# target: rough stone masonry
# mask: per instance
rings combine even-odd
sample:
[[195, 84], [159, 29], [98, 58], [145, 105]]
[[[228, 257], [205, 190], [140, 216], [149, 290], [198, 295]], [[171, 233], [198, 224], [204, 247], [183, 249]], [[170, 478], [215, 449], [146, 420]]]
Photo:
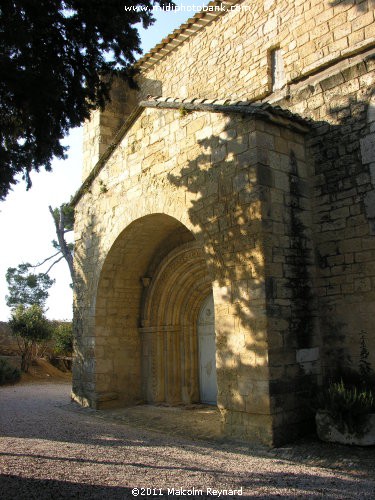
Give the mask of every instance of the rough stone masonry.
[[226, 435], [273, 445], [290, 440], [304, 431], [312, 419], [305, 401], [310, 391], [329, 370], [350, 357], [354, 367], [358, 362], [360, 337], [364, 331], [371, 362], [375, 363], [375, 334], [372, 326], [375, 309], [375, 25], [373, 0], [264, 0], [227, 1], [227, 12], [198, 13], [138, 61], [137, 91], [117, 81], [112, 90], [112, 101], [103, 112], [96, 112], [85, 126], [83, 184], [76, 195], [75, 306], [76, 351], [73, 380], [73, 397], [82, 404], [99, 407], [131, 405], [141, 401], [156, 404], [187, 404], [205, 402], [206, 390], [220, 410]]

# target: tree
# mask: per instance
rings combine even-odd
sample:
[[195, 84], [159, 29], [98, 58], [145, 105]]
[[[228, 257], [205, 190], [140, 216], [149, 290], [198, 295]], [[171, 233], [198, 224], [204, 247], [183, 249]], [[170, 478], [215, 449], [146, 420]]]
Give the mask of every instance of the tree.
[[71, 356], [73, 352], [73, 334], [72, 323], [60, 323], [54, 328], [53, 335], [55, 342], [55, 346], [54, 351], [55, 349], [56, 354], [64, 356]]
[[49, 205], [49, 210], [54, 221], [57, 239], [52, 242], [54, 248], [58, 250], [58, 253], [50, 257], [51, 258], [58, 256], [49, 269], [64, 257], [68, 265], [72, 281], [74, 284], [73, 254], [74, 247], [72, 243], [67, 243], [65, 237], [66, 233], [73, 231], [74, 227], [74, 208], [69, 204], [64, 204], [57, 208], [53, 209]]
[[53, 208], [49, 205], [49, 210], [54, 222], [57, 240], [52, 240], [52, 246], [57, 252], [43, 260], [43, 261], [30, 267], [36, 268], [42, 266], [46, 263], [52, 261], [47, 270], [44, 274], [48, 275], [49, 271], [59, 262], [60, 262], [64, 257], [68, 265], [73, 285], [74, 279], [73, 258], [74, 244], [66, 242], [66, 234], [73, 231], [74, 227], [74, 207], [67, 203], [57, 208]]
[[[39, 263], [34, 265], [26, 264], [19, 266], [19, 268], [23, 266], [27, 268], [38, 268], [49, 262], [49, 268], [43, 273], [36, 275], [41, 282], [48, 281], [48, 274], [53, 267], [64, 258], [68, 265], [73, 285], [74, 281], [73, 256], [74, 244], [66, 241], [65, 235], [74, 230], [74, 207], [68, 203], [66, 203], [56, 208], [49, 206], [49, 210], [54, 222], [57, 240], [52, 240], [52, 245], [56, 252]], [[16, 270], [13, 268], [9, 268], [7, 272]], [[47, 278], [42, 279], [43, 275]]]
[[51, 338], [52, 334], [52, 327], [50, 322], [46, 319], [42, 308], [39, 304], [34, 304], [26, 308], [24, 304], [20, 304], [13, 310], [9, 325], [14, 336], [16, 336], [21, 355], [21, 368], [24, 372], [28, 372], [31, 361], [37, 354], [38, 344], [45, 342]]
[[91, 110], [104, 106], [108, 99], [111, 82], [115, 75], [132, 82], [135, 54], [140, 53], [140, 39], [135, 24], [142, 22], [145, 28], [153, 22], [152, 4], [168, 5], [165, 0], [144, 1], [118, 0], [62, 0], [58, 1], [2, 0], [0, 11], [0, 200], [4, 200], [12, 185], [16, 183], [18, 174], [22, 174], [29, 189], [31, 182], [30, 173], [43, 167], [50, 171], [52, 157], [64, 158], [66, 149], [60, 142], [70, 128], [78, 126], [89, 116]]
[[35, 274], [30, 272], [31, 264], [25, 263], [26, 264], [21, 264], [16, 268], [8, 268], [6, 275], [6, 280], [8, 284], [9, 293], [6, 297], [6, 303], [9, 307], [13, 308], [19, 305], [30, 306], [35, 304], [42, 308], [44, 306], [49, 294], [49, 288], [54, 284], [55, 280], [51, 279], [46, 273], [41, 273]]

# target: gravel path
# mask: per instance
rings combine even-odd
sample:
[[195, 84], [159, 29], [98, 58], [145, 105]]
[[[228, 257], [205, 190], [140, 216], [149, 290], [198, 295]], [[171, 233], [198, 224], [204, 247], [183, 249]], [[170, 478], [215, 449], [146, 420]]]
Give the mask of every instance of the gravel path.
[[[219, 490], [242, 490], [242, 495], [222, 494], [221, 498], [325, 498], [352, 499], [358, 495], [364, 498], [375, 498], [375, 450], [325, 445], [312, 440], [273, 450], [253, 449], [241, 444], [200, 441], [141, 428], [103, 418], [103, 412], [81, 409], [69, 401], [70, 386], [65, 383], [39, 383], [4, 387], [0, 388], [0, 498], [9, 500], [67, 498], [92, 499], [115, 499], [134, 498], [132, 488], [138, 488], [139, 498], [218, 498], [208, 488]], [[167, 494], [168, 489], [175, 489], [175, 494]]]

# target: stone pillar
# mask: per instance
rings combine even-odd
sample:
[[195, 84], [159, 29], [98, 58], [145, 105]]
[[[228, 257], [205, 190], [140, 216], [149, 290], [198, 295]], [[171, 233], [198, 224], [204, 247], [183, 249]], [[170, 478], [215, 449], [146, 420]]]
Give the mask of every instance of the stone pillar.
[[157, 327], [145, 327], [139, 329], [142, 341], [142, 394], [145, 401], [152, 403], [161, 402], [165, 401], [165, 345], [165, 333]]
[[155, 350], [153, 362], [158, 368], [153, 375], [154, 379], [153, 384], [158, 387], [158, 394], [164, 396], [158, 401], [165, 401], [169, 403], [181, 402], [181, 357], [179, 335], [179, 330], [174, 327], [160, 327], [160, 335], [157, 343], [159, 348]]
[[183, 326], [181, 334], [181, 351], [182, 355], [181, 362], [181, 371], [182, 369], [181, 378], [182, 401], [188, 404], [200, 401], [199, 400], [198, 370], [198, 359], [197, 346], [196, 329], [191, 326]]
[[[257, 119], [238, 126], [238, 144], [230, 144], [231, 149], [242, 146], [240, 131], [249, 129], [249, 149], [237, 156], [233, 164], [238, 167], [233, 178], [233, 193], [228, 193], [228, 180], [222, 202], [224, 211], [220, 241], [230, 241], [230, 249], [224, 262], [226, 269], [217, 279], [213, 287], [215, 307], [217, 354], [218, 402], [223, 418], [224, 432], [231, 436], [275, 445], [298, 434], [306, 419], [303, 410], [302, 396], [315, 380], [319, 370], [319, 353], [315, 303], [313, 296], [313, 263], [309, 174], [305, 156], [304, 131], [298, 132]], [[235, 208], [235, 216], [227, 210], [231, 202]]]

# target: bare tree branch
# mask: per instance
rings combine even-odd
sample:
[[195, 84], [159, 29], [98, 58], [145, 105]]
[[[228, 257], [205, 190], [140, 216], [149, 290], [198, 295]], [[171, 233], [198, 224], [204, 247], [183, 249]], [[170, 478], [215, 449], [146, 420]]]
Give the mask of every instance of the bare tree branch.
[[51, 269], [52, 269], [54, 265], [61, 261], [64, 257], [64, 255], [61, 255], [61, 257], [51, 264], [51, 265], [48, 269], [45, 274], [48, 274]]
[[51, 256], [45, 259], [41, 262], [35, 265], [31, 265], [30, 267], [35, 268], [42, 266], [43, 264], [55, 257], [59, 254], [61, 253], [60, 249], [58, 252]]

